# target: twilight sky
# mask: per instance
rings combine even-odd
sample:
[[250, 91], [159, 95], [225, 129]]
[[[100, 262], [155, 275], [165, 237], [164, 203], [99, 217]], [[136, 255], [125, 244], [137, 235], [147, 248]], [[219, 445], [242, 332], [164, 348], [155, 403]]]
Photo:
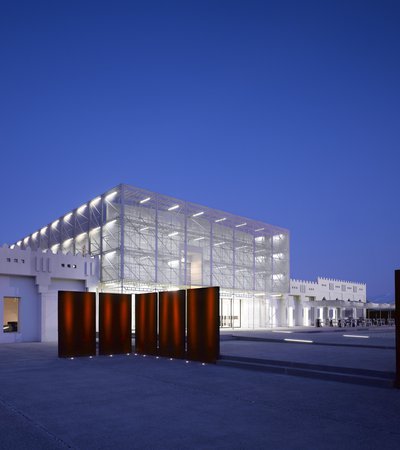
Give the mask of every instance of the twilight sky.
[[0, 241], [12, 243], [113, 186], [123, 182], [288, 228], [291, 233], [291, 277], [312, 280], [320, 276], [367, 282], [368, 298], [393, 295], [393, 270], [400, 267], [400, 1], [352, 1], [218, 0], [180, 1], [38, 1], [1, 0], [0, 5], [0, 183], [3, 202], [0, 226]]

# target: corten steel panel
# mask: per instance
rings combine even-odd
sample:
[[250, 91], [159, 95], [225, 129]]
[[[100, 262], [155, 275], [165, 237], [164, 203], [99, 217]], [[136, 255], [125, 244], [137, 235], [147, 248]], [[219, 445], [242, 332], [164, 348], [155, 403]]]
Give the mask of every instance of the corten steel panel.
[[179, 291], [159, 292], [159, 351], [160, 355], [178, 358], [184, 358], [185, 354], [185, 293], [184, 289]]
[[132, 297], [128, 294], [123, 294], [99, 293], [99, 354], [104, 355], [114, 354], [131, 353], [132, 349], [132, 343], [131, 332], [132, 324], [131, 313]]
[[137, 352], [143, 354], [157, 354], [157, 293], [148, 293], [144, 294], [135, 294], [135, 347]]
[[210, 288], [188, 289], [187, 294], [187, 355], [188, 359], [214, 363], [219, 357], [219, 287], [208, 287]]
[[96, 354], [96, 312], [95, 293], [85, 292], [59, 291], [58, 296], [58, 357], [92, 356]]
[[395, 386], [400, 389], [400, 270], [396, 270], [395, 273], [395, 315], [396, 337], [396, 375]]

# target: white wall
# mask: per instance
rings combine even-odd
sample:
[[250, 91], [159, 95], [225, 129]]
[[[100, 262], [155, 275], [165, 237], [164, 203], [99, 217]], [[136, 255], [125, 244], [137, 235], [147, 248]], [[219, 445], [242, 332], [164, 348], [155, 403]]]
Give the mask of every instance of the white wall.
[[0, 250], [0, 321], [3, 325], [4, 315], [4, 297], [19, 297], [19, 327], [18, 332], [8, 333], [0, 332], [0, 343], [15, 342], [44, 341], [57, 341], [57, 307], [59, 290], [69, 290], [76, 291], [95, 290], [99, 282], [98, 271], [98, 258], [94, 259], [88, 256], [55, 254], [50, 252], [44, 253], [40, 251], [22, 250], [18, 248], [11, 249], [4, 245]]

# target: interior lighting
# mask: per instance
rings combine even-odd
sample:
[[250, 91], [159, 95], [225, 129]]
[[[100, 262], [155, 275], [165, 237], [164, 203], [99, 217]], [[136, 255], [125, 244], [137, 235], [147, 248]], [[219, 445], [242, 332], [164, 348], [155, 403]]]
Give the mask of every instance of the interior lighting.
[[196, 217], [200, 216], [204, 214], [204, 211], [200, 212], [197, 213], [192, 215], [194, 216], [191, 217]]
[[18, 241], [16, 245], [19, 246], [21, 245], [21, 241], [22, 240]]
[[23, 242], [26, 244], [29, 240], [29, 237], [26, 237]]
[[64, 217], [64, 221], [67, 221], [71, 218], [72, 214], [73, 213], [69, 213]]
[[274, 255], [273, 253], [273, 258], [276, 259], [282, 259], [284, 255], [282, 254], [284, 253], [275, 253]]
[[147, 198], [140, 200], [140, 202], [138, 203], [143, 204], [147, 202], [151, 199], [151, 197], [147, 197]]
[[310, 340], [294, 339], [285, 338], [284, 341], [289, 342], [306, 343], [312, 343], [315, 341]]
[[264, 230], [266, 228], [258, 228], [260, 229], [256, 229], [255, 232], [259, 232]]
[[280, 274], [275, 274], [272, 276], [273, 280], [278, 280], [283, 278], [283, 274], [279, 273]]
[[172, 292], [177, 291], [181, 289], [177, 286], [172, 286], [168, 287], [167, 291], [168, 291]]
[[138, 231], [142, 232], [146, 230], [150, 228], [147, 226], [143, 228]]
[[354, 338], [362, 338], [366, 339], [370, 337], [371, 336], [361, 335], [343, 335], [343, 337]]
[[173, 232], [169, 234], [168, 233], [168, 237], [172, 237], [177, 235], [180, 233], [176, 231], [174, 232]]
[[293, 333], [292, 331], [282, 330], [272, 330], [273, 333], [280, 333], [289, 334]]
[[225, 242], [221, 242], [214, 244], [214, 246], [219, 246], [225, 244]]
[[36, 239], [36, 238], [38, 234], [38, 232], [36, 232], [32, 234], [32, 238], [35, 239]]
[[51, 226], [53, 227], [51, 228], [56, 228], [59, 222], [59, 220], [57, 220], [53, 222]]
[[86, 209], [87, 205], [85, 204], [83, 205], [77, 209], [77, 213], [80, 214], [82, 214], [85, 209]]
[[257, 293], [253, 295], [257, 297], [265, 296], [265, 294], [263, 293]]
[[221, 222], [226, 220], [226, 217], [222, 218], [221, 218], [217, 220], [215, 220], [215, 223]]
[[215, 269], [223, 269], [227, 268], [226, 264], [225, 266], [215, 266]]
[[194, 241], [198, 241], [203, 240], [206, 238], [204, 237], [198, 237], [200, 238], [195, 238]]
[[246, 222], [241, 224], [235, 225], [236, 228], [242, 227], [248, 224]]
[[247, 248], [247, 245], [243, 245], [243, 246], [236, 247], [236, 250], [240, 250], [241, 249]]
[[282, 294], [271, 294], [271, 297], [281, 297]]
[[92, 206], [95, 206], [101, 199], [100, 195], [99, 197], [97, 197], [90, 202], [91, 207]]
[[46, 232], [47, 228], [47, 226], [45, 227], [43, 227], [40, 231], [41, 234], [44, 234]]
[[168, 207], [168, 211], [171, 211], [176, 209], [180, 207], [179, 206], [181, 205], [177, 204], [173, 206], [169, 208]]
[[105, 199], [107, 201], [109, 201], [116, 196], [117, 192], [118, 191], [115, 191], [111, 193], [106, 196]]
[[179, 262], [180, 264], [179, 258], [178, 260], [174, 260], [168, 261], [168, 263], [169, 267], [174, 268], [178, 268], [179, 266]]
[[15, 247], [14, 243], [13, 245], [10, 246], [10, 249], [14, 249]]

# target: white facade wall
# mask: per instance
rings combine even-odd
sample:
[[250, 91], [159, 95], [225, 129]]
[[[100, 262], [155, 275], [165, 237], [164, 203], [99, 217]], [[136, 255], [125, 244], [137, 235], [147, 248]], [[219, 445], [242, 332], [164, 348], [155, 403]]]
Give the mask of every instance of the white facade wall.
[[19, 298], [18, 332], [4, 333], [2, 328], [0, 335], [0, 343], [13, 342], [42, 341], [57, 341], [57, 306], [59, 290], [74, 290], [79, 291], [96, 290], [99, 280], [98, 274], [99, 270], [98, 259], [89, 256], [56, 254], [49, 252], [33, 251], [29, 248], [23, 250], [17, 247], [12, 249], [5, 245], [0, 250], [0, 319], [2, 326], [4, 322], [4, 297]]
[[289, 294], [284, 300], [286, 308], [286, 320], [282, 320], [282, 326], [305, 326], [314, 325], [317, 319], [321, 319], [324, 323], [328, 320], [336, 320], [347, 317], [356, 318], [365, 317], [366, 309], [366, 283], [352, 282], [328, 278], [318, 277], [316, 282], [301, 280], [290, 280], [290, 289]]

